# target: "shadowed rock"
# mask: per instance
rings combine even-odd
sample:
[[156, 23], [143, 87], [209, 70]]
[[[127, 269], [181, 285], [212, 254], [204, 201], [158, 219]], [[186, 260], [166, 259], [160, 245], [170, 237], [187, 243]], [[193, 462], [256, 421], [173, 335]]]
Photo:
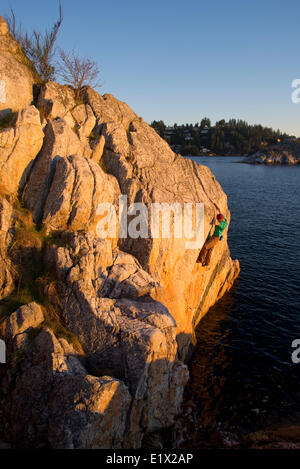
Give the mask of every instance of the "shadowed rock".
[[14, 280], [13, 267], [8, 257], [7, 252], [8, 247], [12, 240], [12, 235], [10, 232], [12, 225], [12, 219], [13, 209], [9, 202], [4, 198], [0, 196], [0, 299], [4, 298], [12, 292], [13, 288]]
[[[209, 169], [175, 154], [164, 140], [160, 138], [156, 132], [122, 103], [113, 115], [106, 116], [106, 105], [112, 98], [100, 97], [88, 88], [85, 92], [85, 99], [94, 111], [101, 129], [101, 134], [106, 138], [103, 155], [101, 160], [109, 172], [117, 178], [122, 194], [128, 195], [128, 204], [135, 202], [145, 202], [150, 212], [152, 202], [170, 204], [179, 203], [182, 208], [184, 203], [204, 203], [205, 211], [204, 238], [206, 238], [211, 228], [211, 222], [216, 213], [220, 211], [230, 220], [230, 215], [227, 205], [227, 197]], [[239, 262], [231, 260], [225, 232], [224, 240], [216, 248], [209, 271], [195, 262], [200, 251], [185, 248], [187, 239], [162, 238], [146, 239], [131, 239], [119, 240], [119, 246], [124, 250], [133, 254], [162, 287], [155, 292], [155, 297], [166, 305], [177, 322], [178, 333], [183, 332], [183, 337], [189, 337], [193, 332], [193, 327], [207, 311], [232, 285], [239, 272]], [[180, 342], [180, 349], [184, 358], [188, 345]], [[171, 216], [171, 234], [174, 226], [174, 221]], [[149, 233], [151, 218], [149, 217]], [[105, 122], [109, 117], [110, 121]]]

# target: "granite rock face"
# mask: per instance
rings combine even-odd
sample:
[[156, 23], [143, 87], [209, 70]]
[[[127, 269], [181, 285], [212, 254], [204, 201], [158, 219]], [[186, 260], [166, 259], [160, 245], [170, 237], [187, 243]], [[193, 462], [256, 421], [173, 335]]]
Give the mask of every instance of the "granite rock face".
[[17, 447], [44, 447], [47, 441], [55, 448], [139, 448], [145, 434], [170, 426], [179, 411], [184, 387], [188, 378], [187, 367], [177, 359], [176, 324], [166, 307], [149, 296], [156, 284], [133, 256], [112, 248], [111, 241], [96, 239], [93, 234], [82, 235], [67, 233], [68, 247], [49, 246], [45, 253], [45, 265], [49, 271], [56, 273], [57, 282], [55, 287], [49, 282], [44, 285], [46, 295], [55, 311], [59, 311], [64, 324], [79, 340], [80, 350], [63, 338], [58, 338], [47, 326], [48, 312], [35, 303], [22, 306], [6, 320], [0, 329], [8, 347], [10, 373], [2, 377], [3, 420], [10, 429], [4, 438]]
[[[0, 371], [0, 441], [19, 448], [139, 448], [147, 435], [172, 425], [181, 405], [183, 390], [188, 378], [188, 371], [182, 360], [188, 356], [195, 325], [207, 311], [232, 285], [239, 272], [239, 263], [231, 259], [226, 238], [215, 248], [210, 268], [206, 269], [196, 263], [200, 248], [188, 249], [186, 237], [125, 238], [117, 231], [104, 239], [97, 236], [97, 226], [103, 215], [96, 210], [100, 203], [112, 204], [118, 225], [120, 195], [127, 196], [128, 207], [134, 202], [145, 203], [150, 213], [152, 203], [176, 204], [182, 208], [185, 203], [204, 203], [204, 239], [208, 236], [213, 218], [219, 210], [230, 219], [226, 195], [209, 169], [174, 154], [166, 142], [124, 103], [109, 95], [101, 96], [90, 88], [82, 88], [80, 100], [76, 99], [72, 88], [51, 82], [41, 87], [35, 106], [30, 106], [28, 88], [38, 79], [24, 58], [25, 64], [16, 65], [14, 77], [4, 75], [6, 90], [15, 89], [15, 97], [7, 92], [5, 106], [19, 112], [17, 120], [0, 132], [1, 151], [0, 220], [0, 299], [6, 299], [0, 306], [0, 337], [7, 342], [8, 362]], [[18, 61], [19, 48], [7, 32], [7, 25], [0, 20], [0, 68], [7, 58]], [[28, 302], [19, 293], [25, 276]], [[2, 43], [14, 45], [9, 52], [2, 47]], [[16, 245], [25, 248], [12, 256]], [[170, 214], [171, 232], [175, 218]], [[151, 214], [146, 226], [150, 232]], [[16, 86], [20, 79], [25, 87]], [[23, 257], [24, 249], [31, 256]], [[26, 74], [31, 69], [29, 81]]]
[[33, 302], [22, 306], [17, 310], [13, 313], [10, 316], [6, 322], [5, 335], [5, 339], [9, 341], [19, 334], [21, 334], [25, 331], [30, 328], [35, 328], [39, 326], [44, 320], [44, 316], [41, 307]]
[[48, 120], [53, 120], [57, 118], [61, 118], [65, 120], [71, 128], [74, 126], [75, 122], [72, 116], [71, 111], [76, 105], [74, 93], [71, 87], [53, 82], [47, 82], [42, 88], [39, 94], [37, 102], [37, 106], [40, 111], [42, 116]]
[[43, 208], [49, 191], [57, 160], [60, 157], [64, 158], [74, 154], [81, 155], [83, 152], [83, 147], [79, 139], [63, 118], [58, 118], [53, 120], [49, 120], [44, 131], [45, 134], [43, 147], [35, 160], [23, 193], [23, 199], [27, 206], [33, 212], [35, 221], [40, 221], [43, 213]]

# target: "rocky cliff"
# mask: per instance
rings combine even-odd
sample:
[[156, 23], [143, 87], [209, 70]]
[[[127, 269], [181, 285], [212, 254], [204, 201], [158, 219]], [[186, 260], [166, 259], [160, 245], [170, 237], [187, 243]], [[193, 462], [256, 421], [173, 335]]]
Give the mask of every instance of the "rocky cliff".
[[210, 170], [173, 153], [165, 141], [124, 103], [109, 95], [102, 96], [89, 88], [82, 89], [79, 101], [70, 87], [51, 82], [32, 92], [37, 77], [15, 43], [1, 18], [0, 25], [0, 81], [2, 85], [2, 108], [5, 112], [0, 123], [0, 333], [7, 346], [7, 365], [0, 365], [1, 390], [0, 395], [1, 438], [16, 447], [91, 448], [138, 448], [148, 434], [171, 425], [180, 408], [183, 390], [188, 378], [188, 370], [182, 361], [189, 355], [195, 326], [207, 311], [232, 285], [239, 272], [238, 262], [231, 259], [226, 237], [215, 249], [211, 265], [207, 269], [196, 263], [199, 249], [187, 249], [185, 239], [169, 238], [128, 238], [114, 235], [101, 240], [96, 234], [97, 208], [100, 203], [111, 203], [118, 213], [119, 195], [127, 195], [129, 204], [143, 202], [149, 209], [152, 203], [204, 203], [205, 238], [209, 233], [213, 216], [219, 209], [230, 219], [226, 195]]

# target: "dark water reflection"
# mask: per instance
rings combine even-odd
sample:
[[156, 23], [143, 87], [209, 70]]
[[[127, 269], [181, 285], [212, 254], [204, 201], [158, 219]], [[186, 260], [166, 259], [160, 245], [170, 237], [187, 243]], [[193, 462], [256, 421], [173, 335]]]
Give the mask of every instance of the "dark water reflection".
[[211, 168], [227, 194], [232, 217], [229, 233], [229, 244], [233, 258], [239, 258], [241, 265], [241, 275], [236, 285], [202, 320], [197, 329], [197, 346], [190, 365], [191, 379], [186, 391], [186, 400], [191, 398], [197, 405], [199, 422], [204, 428], [229, 430], [241, 434], [273, 424], [300, 422], [300, 366], [291, 362], [291, 342], [300, 337], [300, 200], [300, 167], [267, 167], [236, 164], [237, 158], [209, 158], [197, 159]]

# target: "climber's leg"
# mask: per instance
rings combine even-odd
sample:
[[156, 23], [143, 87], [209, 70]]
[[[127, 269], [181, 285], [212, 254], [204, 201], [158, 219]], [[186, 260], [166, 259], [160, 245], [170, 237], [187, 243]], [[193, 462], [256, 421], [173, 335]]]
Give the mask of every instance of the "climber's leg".
[[213, 238], [215, 237], [211, 237], [207, 239], [207, 240], [204, 244], [199, 254], [198, 258], [196, 262], [199, 263], [203, 263], [205, 260], [207, 253], [208, 249], [210, 249], [212, 242], [213, 244]]
[[219, 237], [213, 236], [207, 243], [206, 248], [206, 252], [205, 257], [203, 256], [202, 264], [205, 266], [209, 265], [210, 263], [213, 251], [213, 249], [217, 244], [219, 241]]

